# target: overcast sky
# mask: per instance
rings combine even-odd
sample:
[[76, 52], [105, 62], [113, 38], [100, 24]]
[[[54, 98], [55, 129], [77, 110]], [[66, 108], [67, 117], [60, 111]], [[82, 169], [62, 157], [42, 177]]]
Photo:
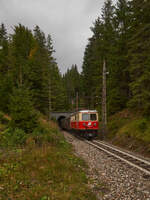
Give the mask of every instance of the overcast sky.
[[10, 33], [13, 26], [19, 23], [28, 27], [33, 30], [34, 26], [38, 25], [46, 35], [49, 33], [51, 34], [53, 41], [53, 45], [56, 52], [54, 55], [56, 59], [61, 72], [63, 73], [73, 64], [77, 64], [79, 71], [81, 71], [81, 69], [85, 47], [87, 43], [88, 39], [92, 34], [90, 28], [95, 20], [100, 14], [101, 9], [104, 3], [104, 0], [0, 0], [0, 23], [4, 23], [7, 27]]

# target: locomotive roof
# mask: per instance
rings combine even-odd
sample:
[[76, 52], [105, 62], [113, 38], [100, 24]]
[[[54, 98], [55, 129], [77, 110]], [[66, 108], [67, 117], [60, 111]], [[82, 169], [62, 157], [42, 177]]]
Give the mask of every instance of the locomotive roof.
[[78, 111], [77, 111], [71, 114], [70, 116], [72, 116], [76, 114], [77, 113], [94, 113], [92, 112], [96, 113], [95, 112], [97, 113], [97, 110], [80, 110]]
[[77, 111], [71, 114], [71, 116], [77, 113], [89, 113], [98, 112], [95, 110], [81, 110]]
[[65, 118], [69, 119], [72, 115], [73, 116], [78, 113], [96, 113], [94, 112], [98, 113], [97, 110], [79, 110], [81, 111], [77, 111], [71, 114], [67, 117]]
[[82, 110], [77, 112], [87, 113], [88, 111], [88, 113], [91, 112], [98, 112], [95, 110]]

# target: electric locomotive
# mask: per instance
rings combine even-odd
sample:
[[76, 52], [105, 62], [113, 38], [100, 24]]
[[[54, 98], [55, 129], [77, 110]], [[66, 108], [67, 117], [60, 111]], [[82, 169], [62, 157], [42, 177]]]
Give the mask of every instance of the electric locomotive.
[[63, 119], [61, 122], [61, 127], [69, 131], [73, 131], [74, 133], [84, 137], [88, 139], [90, 139], [96, 137], [98, 133], [99, 124], [98, 121], [98, 112], [95, 110], [82, 110], [77, 112], [76, 112], [72, 114], [67, 118]]

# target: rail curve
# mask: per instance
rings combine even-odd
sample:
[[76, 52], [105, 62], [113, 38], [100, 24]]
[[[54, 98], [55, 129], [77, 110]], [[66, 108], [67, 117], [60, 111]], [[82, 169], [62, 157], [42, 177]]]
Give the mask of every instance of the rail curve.
[[150, 161], [140, 158], [134, 155], [124, 151], [117, 148], [115, 148], [115, 147], [100, 141], [95, 140], [91, 141], [87, 141], [87, 139], [85, 142], [106, 153], [124, 162], [129, 165], [138, 169], [143, 172], [150, 177]]

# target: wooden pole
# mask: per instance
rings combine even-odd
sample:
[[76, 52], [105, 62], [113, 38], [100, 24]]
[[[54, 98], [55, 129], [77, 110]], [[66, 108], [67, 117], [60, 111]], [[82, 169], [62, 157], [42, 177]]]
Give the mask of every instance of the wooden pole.
[[104, 59], [103, 68], [103, 75], [102, 90], [102, 134], [103, 138], [105, 138], [107, 130], [107, 115], [106, 100], [106, 63]]
[[[79, 109], [79, 96], [77, 91], [76, 94], [76, 111], [77, 113]], [[77, 117], [79, 117], [78, 113], [76, 114], [77, 128], [79, 127], [79, 118]]]
[[79, 108], [78, 101], [78, 92], [76, 92], [76, 112], [77, 112]]
[[49, 78], [49, 110], [48, 108], [49, 112], [48, 116], [49, 118], [49, 122], [51, 118], [50, 113], [52, 109], [51, 106], [51, 83]]

